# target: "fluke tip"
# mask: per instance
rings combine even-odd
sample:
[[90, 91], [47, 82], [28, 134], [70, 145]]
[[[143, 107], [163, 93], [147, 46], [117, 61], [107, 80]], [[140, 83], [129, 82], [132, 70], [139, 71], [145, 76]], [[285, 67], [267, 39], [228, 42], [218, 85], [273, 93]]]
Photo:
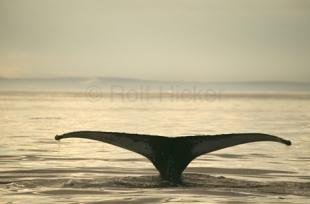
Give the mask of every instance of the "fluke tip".
[[61, 135], [56, 135], [55, 138], [55, 140], [60, 140], [61, 139]]
[[289, 146], [292, 144], [290, 140], [284, 140], [284, 143]]

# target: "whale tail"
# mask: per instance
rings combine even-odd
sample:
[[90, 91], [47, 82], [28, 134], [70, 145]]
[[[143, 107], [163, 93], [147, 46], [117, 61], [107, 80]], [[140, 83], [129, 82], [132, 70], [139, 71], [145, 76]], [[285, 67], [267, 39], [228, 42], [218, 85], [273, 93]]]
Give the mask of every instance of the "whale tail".
[[54, 139], [58, 140], [66, 138], [82, 138], [100, 141], [114, 145], [137, 153], [145, 157], [150, 160], [159, 172], [162, 179], [175, 183], [181, 182], [181, 177], [182, 173], [189, 163], [200, 155], [240, 144], [262, 141], [269, 141], [282, 143], [287, 145], [291, 145], [290, 141], [272, 135], [257, 133], [241, 133], [235, 134], [209, 135], [174, 137], [169, 137], [150, 135], [134, 134], [114, 132], [84, 131], [79, 131], [77, 132], [72, 132], [61, 135], [57, 135]]

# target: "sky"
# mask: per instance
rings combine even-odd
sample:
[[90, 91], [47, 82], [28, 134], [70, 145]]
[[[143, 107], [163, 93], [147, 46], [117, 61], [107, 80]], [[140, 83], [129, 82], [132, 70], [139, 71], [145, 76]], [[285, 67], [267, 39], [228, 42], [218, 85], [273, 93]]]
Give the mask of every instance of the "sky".
[[115, 77], [157, 80], [200, 81], [292, 81], [310, 82], [310, 0], [160, 0], [8, 0], [0, 0], [0, 77], [18, 78], [77, 77]]

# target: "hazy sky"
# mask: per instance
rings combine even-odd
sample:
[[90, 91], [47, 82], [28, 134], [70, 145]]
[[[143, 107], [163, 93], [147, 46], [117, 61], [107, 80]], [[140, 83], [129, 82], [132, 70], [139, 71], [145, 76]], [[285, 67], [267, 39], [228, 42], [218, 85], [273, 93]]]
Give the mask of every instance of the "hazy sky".
[[103, 76], [139, 78], [144, 79], [201, 81], [239, 81], [262, 80], [310, 81], [310, 0], [171, 0], [19, 0], [0, 0], [0, 76], [11, 77]]

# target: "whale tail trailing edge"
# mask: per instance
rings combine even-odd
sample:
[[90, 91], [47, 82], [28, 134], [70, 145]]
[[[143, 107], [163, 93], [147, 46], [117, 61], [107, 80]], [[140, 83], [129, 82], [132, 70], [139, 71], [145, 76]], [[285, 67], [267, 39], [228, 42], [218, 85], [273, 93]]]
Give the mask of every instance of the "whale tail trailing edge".
[[95, 140], [111, 144], [137, 153], [149, 159], [159, 172], [162, 179], [167, 180], [171, 182], [176, 183], [181, 181], [181, 175], [184, 170], [191, 161], [200, 155], [233, 146], [248, 143], [262, 141], [269, 141], [281, 143], [288, 145], [292, 145], [290, 141], [272, 135], [257, 133], [248, 133], [228, 134], [209, 136], [194, 136], [174, 137], [169, 137], [150, 135], [134, 134], [114, 132], [84, 131], [80, 131], [76, 132], [72, 132], [61, 135], [57, 135], [54, 139], [59, 140], [66, 138], [81, 138]]

